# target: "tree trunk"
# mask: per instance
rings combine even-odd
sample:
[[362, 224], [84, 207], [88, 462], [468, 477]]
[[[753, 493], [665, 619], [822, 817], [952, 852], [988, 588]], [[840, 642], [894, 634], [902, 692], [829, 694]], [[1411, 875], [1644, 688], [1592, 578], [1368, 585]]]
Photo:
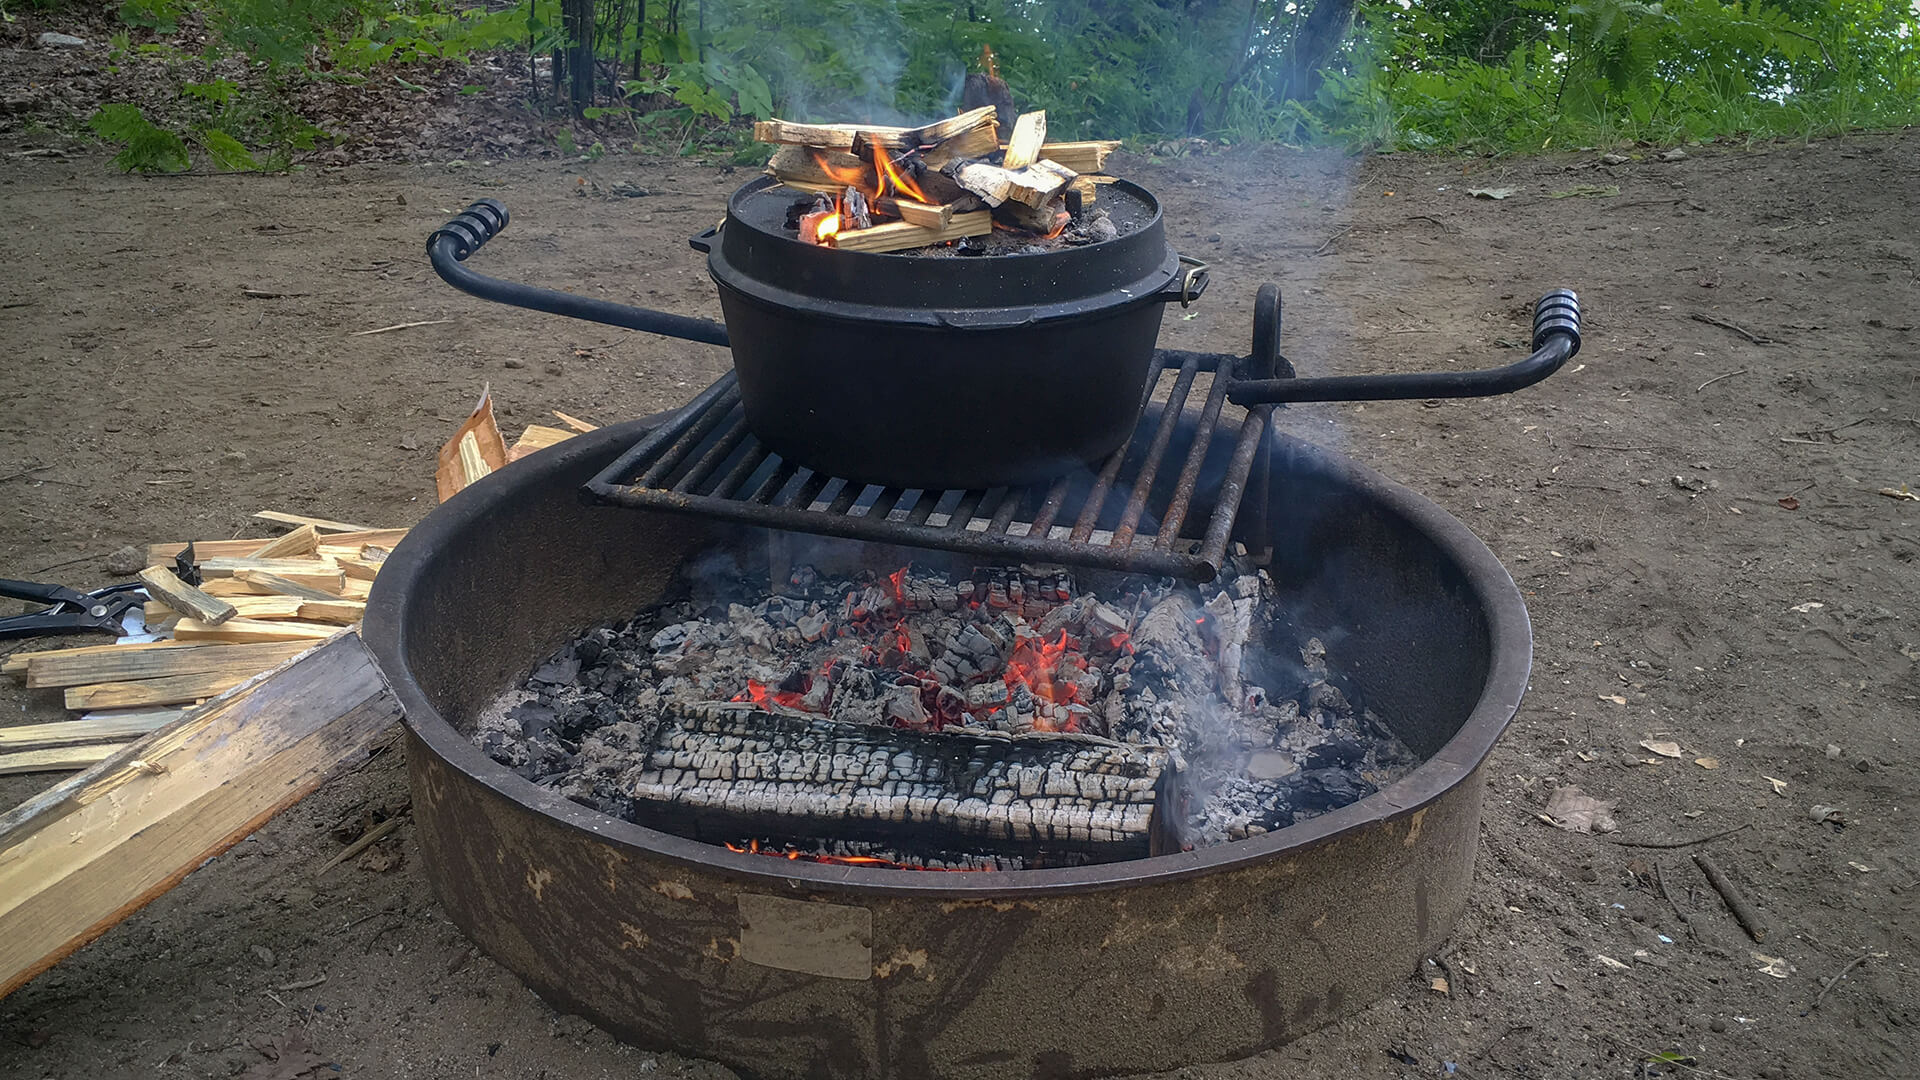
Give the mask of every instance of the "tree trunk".
[[642, 77], [643, 67], [644, 36], [646, 27], [647, 7], [647, 0], [636, 0], [636, 37], [632, 62], [632, 77], [637, 80]]
[[571, 105], [576, 113], [594, 103], [594, 39], [595, 29], [593, 0], [561, 0], [562, 18], [569, 40], [565, 53], [566, 82]]
[[1305, 100], [1313, 97], [1322, 82], [1322, 70], [1343, 42], [1353, 23], [1356, 0], [1318, 0], [1289, 43], [1284, 99]]

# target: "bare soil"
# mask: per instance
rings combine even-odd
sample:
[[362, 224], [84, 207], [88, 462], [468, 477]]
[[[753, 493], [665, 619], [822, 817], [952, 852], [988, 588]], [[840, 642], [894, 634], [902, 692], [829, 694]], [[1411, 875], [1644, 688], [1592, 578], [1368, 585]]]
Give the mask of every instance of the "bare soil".
[[[1605, 166], [1592, 154], [1515, 161], [1257, 151], [1157, 162], [1123, 157], [1115, 169], [1163, 196], [1177, 246], [1214, 264], [1213, 292], [1161, 335], [1166, 347], [1243, 349], [1256, 284], [1280, 281], [1288, 302], [1287, 352], [1306, 374], [1487, 366], [1520, 356], [1532, 299], [1555, 285], [1579, 288], [1588, 313], [1586, 348], [1567, 371], [1511, 398], [1292, 409], [1288, 425], [1426, 491], [1487, 539], [1526, 592], [1537, 634], [1533, 690], [1493, 762], [1477, 890], [1450, 944], [1379, 1003], [1275, 1052], [1179, 1077], [1667, 1076], [1648, 1056], [1675, 1049], [1704, 1077], [1913, 1076], [1920, 1015], [1920, 855], [1913, 838], [1920, 504], [1877, 493], [1920, 479], [1920, 388], [1915, 385], [1920, 135], [1719, 150]], [[678, 405], [724, 370], [725, 352], [485, 304], [446, 289], [425, 265], [422, 239], [473, 196], [493, 195], [514, 209], [514, 226], [479, 258], [497, 273], [691, 315], [716, 314], [711, 284], [684, 239], [711, 225], [740, 173], [682, 161], [355, 166], [282, 177], [119, 178], [99, 157], [0, 159], [8, 226], [0, 235], [0, 321], [10, 398], [0, 439], [0, 575], [104, 585], [103, 556], [126, 543], [239, 534], [263, 507], [397, 526], [429, 512], [434, 451], [489, 383], [509, 431], [559, 409], [606, 422]], [[724, 1076], [722, 1067], [624, 1047], [581, 1020], [555, 1015], [453, 929], [426, 888], [408, 827], [366, 860], [315, 873], [342, 845], [334, 825], [405, 798], [398, 748], [328, 787], [0, 1005], [0, 1077], [229, 1076], [266, 1064], [260, 1045], [301, 1032], [328, 1076]], [[1600, 839], [1551, 828], [1537, 817], [1550, 791], [1567, 784], [1618, 802], [1619, 833]], [[1729, 871], [1772, 931], [1761, 946], [1748, 941], [1687, 856], [1704, 849]], [[46, 720], [56, 706], [5, 687], [8, 717]], [[26, 798], [50, 777], [0, 780], [0, 802]], [[1615, 842], [1686, 840], [1744, 828], [1693, 848], [1628, 847]], [[1642, 749], [1642, 740], [1679, 743], [1677, 760]], [[368, 337], [351, 333], [410, 321], [430, 324]], [[652, 195], [611, 196], [622, 179]]]

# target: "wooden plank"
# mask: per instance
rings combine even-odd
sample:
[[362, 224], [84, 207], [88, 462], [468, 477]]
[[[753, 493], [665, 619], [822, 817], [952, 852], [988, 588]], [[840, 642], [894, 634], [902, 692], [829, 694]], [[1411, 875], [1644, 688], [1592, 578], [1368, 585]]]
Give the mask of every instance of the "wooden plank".
[[832, 239], [836, 249], [874, 253], [908, 249], [991, 233], [992, 216], [990, 211], [977, 211], [969, 214], [956, 215], [949, 226], [943, 229], [930, 229], [902, 221], [839, 234]]
[[1095, 173], [1104, 171], [1107, 157], [1121, 145], [1119, 139], [1090, 141], [1050, 143], [1041, 146], [1037, 157], [1041, 160], [1050, 160], [1077, 173]]
[[849, 185], [868, 191], [877, 189], [877, 179], [872, 165], [844, 152], [817, 150], [797, 147], [784, 147], [773, 155], [766, 167], [766, 172], [787, 184], [832, 194]]
[[217, 626], [183, 618], [173, 628], [174, 639], [182, 641], [198, 640], [237, 643], [284, 642], [306, 640], [323, 640], [338, 631], [338, 626], [291, 620], [257, 620], [236, 618]]
[[314, 600], [336, 599], [345, 580], [345, 571], [336, 563], [330, 574], [274, 573], [258, 570], [242, 570], [236, 576], [252, 587], [262, 588], [274, 593]]
[[819, 147], [847, 151], [853, 150], [857, 138], [864, 145], [873, 145], [895, 150], [907, 149], [939, 143], [972, 130], [997, 130], [996, 110], [987, 105], [919, 128], [852, 124], [805, 124], [776, 119], [755, 122], [755, 139], [760, 142]]
[[282, 662], [301, 651], [305, 645], [278, 643], [234, 645], [172, 642], [161, 648], [149, 645], [110, 646], [103, 649], [79, 649], [33, 654], [26, 685], [31, 688], [51, 688], [194, 674], [219, 673], [244, 676]]
[[560, 443], [572, 437], [577, 433], [569, 430], [540, 425], [529, 425], [522, 433], [508, 452], [508, 462], [515, 461], [539, 450]]
[[229, 599], [246, 596], [266, 595], [272, 591], [262, 586], [256, 586], [236, 577], [205, 580], [200, 587], [203, 591], [212, 596]]
[[233, 618], [236, 613], [235, 607], [226, 601], [209, 595], [186, 582], [165, 566], [155, 565], [141, 570], [138, 575], [149, 596], [176, 612], [210, 624], [218, 624]]
[[330, 601], [303, 601], [299, 609], [297, 617], [310, 623], [326, 623], [338, 625], [348, 625], [360, 621], [364, 615], [366, 605], [363, 601], [334, 600]]
[[381, 563], [357, 558], [339, 559], [338, 561], [343, 573], [349, 578], [371, 581], [377, 577]]
[[1008, 140], [1001, 167], [1010, 170], [1019, 170], [1037, 160], [1046, 135], [1046, 114], [1043, 110], [1020, 114]]
[[90, 656], [105, 653], [123, 654], [153, 649], [175, 647], [176, 643], [169, 641], [126, 644], [109, 644], [30, 652], [21, 652], [10, 655], [0, 666], [0, 674], [11, 675], [20, 679], [28, 679], [31, 664], [36, 661], [44, 663], [56, 663], [82, 656]]
[[559, 410], [551, 410], [554, 416], [561, 420], [564, 425], [576, 432], [583, 433], [597, 430], [599, 426], [590, 422], [570, 415]]
[[216, 699], [0, 818], [0, 996], [4, 996], [99, 935], [310, 792], [345, 765], [362, 760], [400, 717], [400, 707], [356, 634], [349, 632]]
[[[249, 671], [223, 671], [164, 676], [148, 679], [108, 682], [67, 687], [63, 693], [65, 708], [72, 711], [191, 704], [217, 695], [266, 669], [264, 665]], [[312, 638], [293, 643], [309, 648], [315, 643]]]
[[241, 570], [261, 571], [289, 576], [317, 572], [325, 573], [333, 568], [330, 560], [302, 558], [258, 559], [247, 557], [214, 557], [202, 560], [198, 565], [203, 577], [209, 579], [237, 576]]
[[0, 753], [0, 776], [58, 771], [72, 771], [90, 767], [108, 758], [122, 749], [126, 743], [109, 743], [94, 745], [61, 747]]
[[46, 723], [0, 727], [0, 751], [26, 751], [124, 740], [146, 734], [178, 718], [181, 710], [154, 709], [128, 712], [121, 715], [108, 715], [90, 719], [71, 719]]
[[261, 511], [252, 516], [257, 519], [298, 526], [311, 526], [320, 531], [329, 533], [365, 531], [371, 527], [320, 518], [310, 517], [274, 511]]
[[997, 126], [987, 126], [968, 131], [944, 141], [920, 154], [923, 161], [932, 168], [938, 168], [957, 160], [983, 157], [999, 149]]
[[484, 391], [472, 414], [439, 450], [436, 463], [436, 489], [438, 500], [443, 502], [468, 485], [505, 466], [507, 448], [496, 424], [489, 391]]
[[359, 579], [347, 579], [344, 584], [339, 599], [365, 601], [369, 596], [372, 582]]
[[255, 595], [228, 597], [228, 602], [234, 605], [238, 617], [250, 619], [279, 619], [298, 618], [300, 605], [311, 602], [300, 597], [277, 594], [271, 595]]
[[943, 229], [950, 227], [957, 208], [954, 204], [934, 205], [900, 198], [878, 200], [892, 204], [892, 208], [903, 221], [926, 228]]
[[[271, 538], [250, 538], [248, 539], [193, 541], [196, 561], [219, 557], [246, 557]], [[148, 544], [146, 562], [150, 565], [168, 564], [186, 548], [186, 542]]]
[[370, 545], [390, 549], [397, 545], [410, 531], [406, 528], [392, 528], [342, 534], [325, 537], [319, 555], [326, 557], [330, 548], [351, 548], [346, 554], [357, 554], [360, 549]]
[[303, 525], [284, 535], [268, 542], [248, 555], [252, 558], [258, 559], [273, 558], [296, 558], [310, 556], [316, 552], [320, 539], [319, 531], [314, 525]]

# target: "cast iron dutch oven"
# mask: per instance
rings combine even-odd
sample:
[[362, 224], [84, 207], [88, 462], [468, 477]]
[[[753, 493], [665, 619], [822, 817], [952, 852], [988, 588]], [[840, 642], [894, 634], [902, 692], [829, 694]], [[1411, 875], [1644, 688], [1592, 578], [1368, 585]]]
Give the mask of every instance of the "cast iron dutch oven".
[[[1052, 479], [1102, 459], [1127, 441], [1144, 406], [1155, 343], [1166, 303], [1190, 304], [1207, 287], [1206, 267], [1178, 255], [1167, 242], [1159, 204], [1145, 189], [1123, 180], [1101, 186], [1099, 201], [1123, 230], [1111, 240], [1038, 252], [972, 257], [841, 251], [803, 242], [784, 222], [799, 193], [762, 177], [735, 191], [721, 226], [692, 238], [718, 288], [726, 325], [490, 278], [461, 264], [509, 223], [507, 209], [483, 198], [428, 237], [431, 264], [448, 284], [484, 299], [732, 349], [747, 425], [760, 442], [787, 459], [837, 477], [904, 488], [975, 490]], [[1558, 290], [1539, 302], [1532, 357], [1492, 371], [1236, 382], [1230, 398], [1238, 404], [1473, 396], [1517, 390], [1556, 371], [1579, 347], [1579, 309], [1572, 293]]]
[[1138, 419], [1165, 303], [1190, 303], [1206, 288], [1205, 268], [1183, 262], [1168, 244], [1157, 201], [1125, 180], [1104, 186], [1099, 201], [1135, 227], [1112, 240], [1044, 252], [973, 257], [938, 257], [841, 251], [803, 242], [785, 224], [787, 209], [800, 194], [761, 177], [733, 193], [723, 226], [694, 237], [719, 291], [726, 326], [484, 278], [458, 264], [508, 223], [505, 207], [485, 199], [432, 235], [428, 248], [441, 275], [457, 287], [488, 299], [686, 339], [731, 346], [750, 431], [777, 454], [833, 475], [903, 487], [978, 488], [1048, 479], [1105, 456], [1123, 443]]

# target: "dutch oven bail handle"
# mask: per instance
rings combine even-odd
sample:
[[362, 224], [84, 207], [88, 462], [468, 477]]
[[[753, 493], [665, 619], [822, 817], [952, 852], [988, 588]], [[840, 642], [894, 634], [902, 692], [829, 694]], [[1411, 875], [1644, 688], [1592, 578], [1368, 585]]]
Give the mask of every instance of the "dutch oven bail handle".
[[[1229, 388], [1228, 399], [1241, 406], [1310, 402], [1338, 402], [1479, 397], [1510, 393], [1530, 386], [1553, 374], [1580, 350], [1581, 324], [1577, 294], [1564, 288], [1544, 295], [1535, 306], [1531, 354], [1521, 361], [1499, 368], [1459, 372], [1236, 380]], [[1269, 301], [1266, 289], [1260, 298], [1273, 306], [1272, 319], [1277, 326], [1279, 299], [1276, 289]]]
[[454, 287], [477, 297], [506, 304], [675, 338], [728, 347], [728, 331], [721, 323], [589, 298], [570, 293], [501, 280], [475, 272], [461, 264], [508, 225], [508, 211], [497, 199], [479, 199], [427, 238], [430, 261], [441, 278]]

